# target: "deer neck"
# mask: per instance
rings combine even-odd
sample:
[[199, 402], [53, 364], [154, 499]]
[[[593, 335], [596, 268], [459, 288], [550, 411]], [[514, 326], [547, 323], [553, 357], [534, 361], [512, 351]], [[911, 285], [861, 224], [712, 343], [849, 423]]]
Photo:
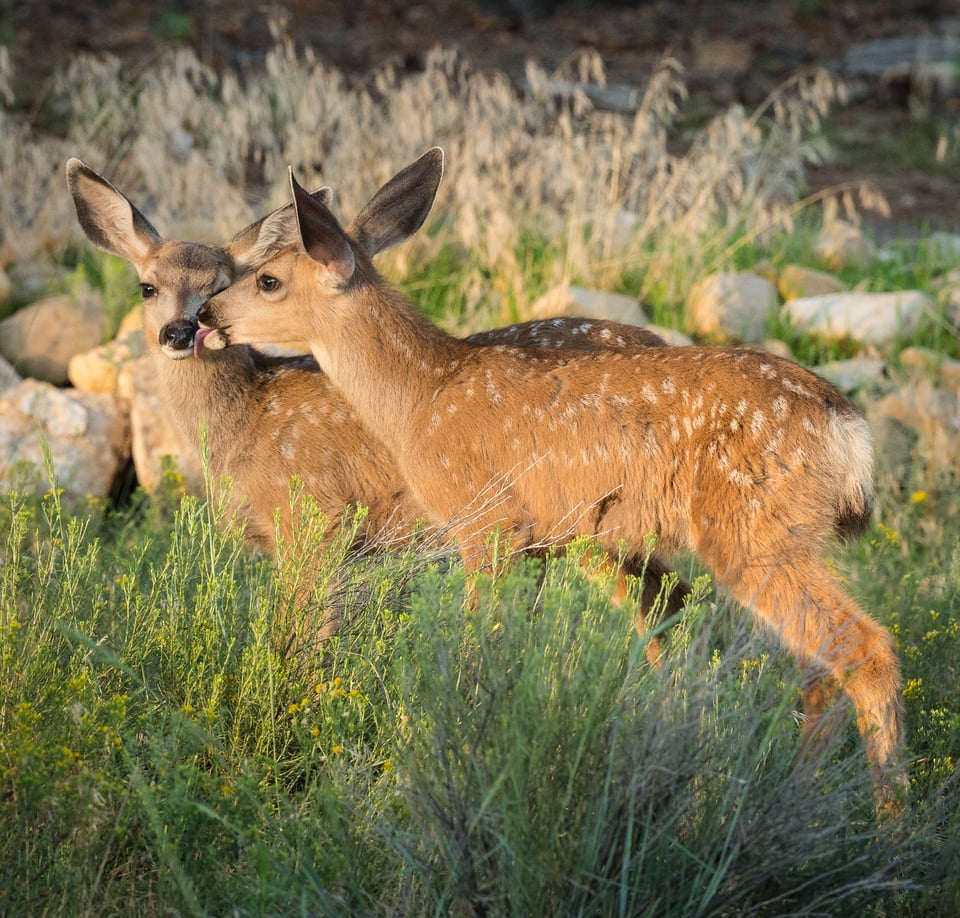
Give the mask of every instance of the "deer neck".
[[205, 430], [214, 471], [218, 460], [233, 444], [246, 419], [249, 395], [256, 372], [249, 347], [238, 346], [226, 350], [206, 352], [203, 356], [172, 360], [157, 350], [153, 352], [153, 358], [171, 420], [191, 445], [199, 451], [202, 435]]
[[390, 288], [364, 287], [354, 299], [349, 316], [339, 323], [316, 323], [310, 340], [314, 357], [363, 423], [396, 454], [413, 422], [417, 407], [430, 397], [457, 359], [462, 343], [448, 335], [419, 313], [405, 297]]

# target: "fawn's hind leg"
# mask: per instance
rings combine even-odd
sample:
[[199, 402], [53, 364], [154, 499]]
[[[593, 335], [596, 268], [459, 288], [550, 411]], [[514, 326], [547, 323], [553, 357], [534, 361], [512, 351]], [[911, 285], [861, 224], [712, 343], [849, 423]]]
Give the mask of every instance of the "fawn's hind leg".
[[838, 696], [843, 693], [841, 686], [831, 677], [816, 669], [803, 679], [803, 703], [801, 733], [801, 740], [797, 755], [797, 761], [817, 762], [831, 745], [842, 727], [847, 713], [846, 706], [838, 703]]
[[821, 562], [799, 563], [795, 561], [765, 568], [762, 574], [729, 584], [735, 598], [752, 609], [758, 618], [772, 628], [803, 665], [821, 670], [839, 685], [854, 705], [859, 730], [864, 740], [878, 795], [889, 800], [892, 784], [901, 782], [890, 778], [889, 771], [896, 766], [902, 743], [900, 686], [900, 668], [892, 636], [841, 590]]
[[[663, 578], [673, 573], [672, 569], [653, 555], [644, 563], [628, 560], [619, 565], [609, 555], [605, 555], [597, 564], [589, 554], [584, 556], [581, 563], [588, 573], [598, 570], [605, 573], [613, 573], [615, 579], [610, 601], [619, 607], [623, 605], [630, 595], [629, 575], [637, 577], [643, 582], [636, 624], [638, 635], [646, 634], [648, 621], [660, 598], [663, 587]], [[662, 601], [661, 617], [672, 618], [681, 608], [693, 588], [681, 578]], [[656, 634], [649, 636], [646, 647], [646, 657], [651, 666], [660, 668], [662, 657], [662, 650], [659, 638]]]

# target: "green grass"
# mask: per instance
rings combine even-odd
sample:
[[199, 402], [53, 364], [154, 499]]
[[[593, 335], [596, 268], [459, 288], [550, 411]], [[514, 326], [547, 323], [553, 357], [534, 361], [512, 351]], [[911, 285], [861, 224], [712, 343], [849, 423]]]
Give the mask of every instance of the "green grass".
[[900, 823], [877, 826], [861, 743], [851, 724], [818, 768], [796, 767], [798, 690], [792, 662], [699, 578], [694, 600], [669, 633], [665, 666], [652, 670], [628, 614], [605, 600], [605, 585], [585, 578], [575, 560], [516, 563], [495, 581], [482, 581], [478, 609], [465, 612], [463, 568], [441, 557], [404, 550], [380, 557], [351, 558], [340, 545], [324, 561], [346, 626], [317, 651], [304, 644], [288, 659], [281, 650], [298, 615], [272, 564], [248, 555], [208, 503], [169, 491], [166, 512], [144, 499], [123, 512], [63, 507], [55, 489], [37, 504], [11, 497], [5, 505], [0, 593], [0, 822], [0, 906], [5, 913], [368, 914], [625, 914], [833, 913], [856, 906], [881, 914], [950, 914], [960, 899], [953, 768], [960, 741], [960, 605], [958, 533], [941, 522], [958, 517], [954, 493], [884, 497], [875, 530], [840, 559], [851, 590], [895, 631], [904, 665], [911, 805]]

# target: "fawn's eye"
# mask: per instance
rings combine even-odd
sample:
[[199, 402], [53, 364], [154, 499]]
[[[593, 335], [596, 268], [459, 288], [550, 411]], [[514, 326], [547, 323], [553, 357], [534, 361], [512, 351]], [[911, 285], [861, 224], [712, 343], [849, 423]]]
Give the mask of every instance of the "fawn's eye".
[[156, 296], [157, 291], [154, 285], [147, 283], [140, 283], [140, 288], [143, 299], [147, 299]]
[[280, 287], [280, 281], [272, 275], [264, 274], [257, 277], [257, 285], [259, 289], [264, 292], [274, 292]]

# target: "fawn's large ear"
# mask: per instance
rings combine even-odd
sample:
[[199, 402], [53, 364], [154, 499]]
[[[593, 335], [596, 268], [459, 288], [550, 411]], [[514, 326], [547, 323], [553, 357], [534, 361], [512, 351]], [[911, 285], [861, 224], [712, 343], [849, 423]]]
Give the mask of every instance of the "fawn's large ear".
[[[301, 242], [294, 205], [291, 201], [237, 233], [224, 247], [236, 265], [242, 269], [253, 269], [264, 263], [285, 248], [296, 246]], [[311, 196], [325, 205], [329, 204], [332, 198], [332, 190], [325, 186], [313, 192]]]
[[70, 158], [66, 165], [67, 184], [73, 199], [81, 228], [92, 243], [103, 250], [132, 262], [136, 266], [149, 257], [156, 244], [162, 241], [160, 234], [126, 197], [104, 178], [77, 158]]
[[434, 203], [443, 173], [443, 150], [435, 146], [407, 166], [380, 188], [349, 227], [348, 232], [370, 256], [406, 240], [422, 226]]
[[349, 280], [355, 270], [355, 255], [350, 241], [334, 215], [325, 204], [307, 193], [296, 180], [291, 169], [290, 179], [301, 242], [306, 253], [329, 272], [335, 283], [342, 284]]

